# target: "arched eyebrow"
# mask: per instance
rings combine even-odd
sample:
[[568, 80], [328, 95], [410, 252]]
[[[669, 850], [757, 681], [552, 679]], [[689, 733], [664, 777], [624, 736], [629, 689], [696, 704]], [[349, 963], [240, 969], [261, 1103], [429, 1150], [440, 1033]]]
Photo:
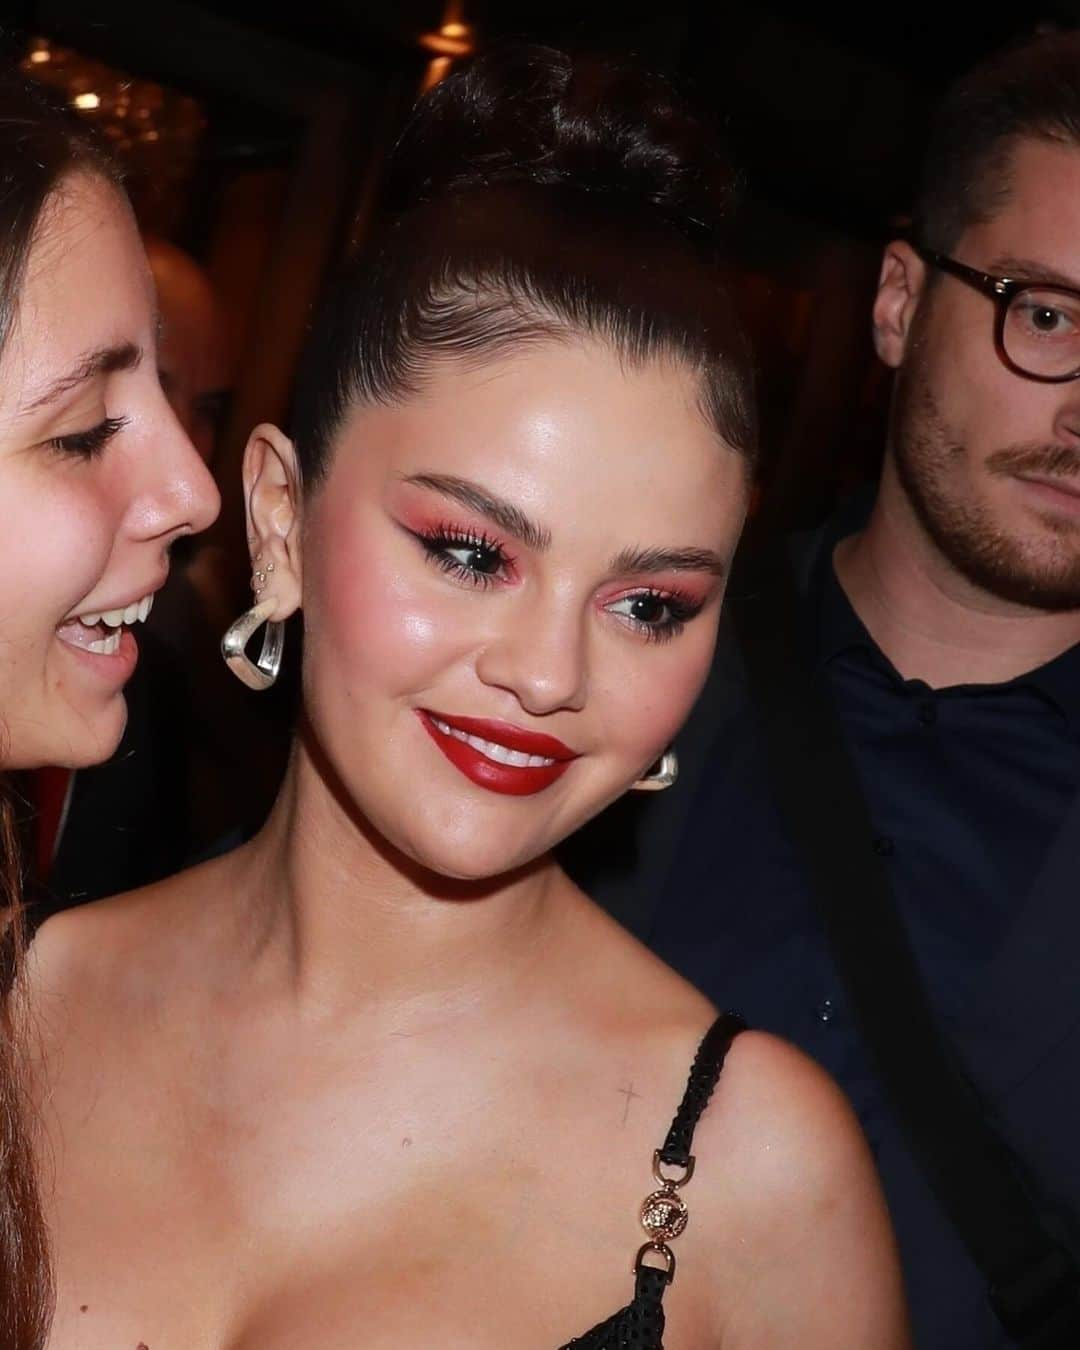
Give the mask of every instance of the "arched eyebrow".
[[696, 571], [705, 572], [721, 577], [727, 573], [727, 564], [721, 556], [711, 550], [696, 548], [633, 548], [622, 551], [612, 562], [610, 571], [615, 574], [638, 573], [656, 573], [668, 571]]
[[143, 357], [142, 349], [134, 343], [126, 342], [96, 349], [85, 356], [69, 371], [51, 383], [23, 407], [22, 413], [28, 414], [54, 402], [79, 385], [94, 377], [137, 368]]
[[[436, 491], [485, 516], [502, 529], [538, 552], [549, 550], [552, 541], [550, 532], [532, 521], [514, 504], [492, 494], [472, 481], [450, 475], [420, 473], [403, 477], [402, 481]], [[613, 558], [609, 570], [614, 574], [639, 573], [658, 573], [666, 571], [701, 571], [723, 577], [728, 570], [725, 560], [711, 549], [687, 548], [627, 548]]]
[[402, 481], [435, 491], [484, 516], [535, 551], [542, 552], [550, 548], [551, 536], [549, 531], [532, 521], [515, 505], [491, 493], [472, 481], [450, 475], [420, 473], [403, 477]]

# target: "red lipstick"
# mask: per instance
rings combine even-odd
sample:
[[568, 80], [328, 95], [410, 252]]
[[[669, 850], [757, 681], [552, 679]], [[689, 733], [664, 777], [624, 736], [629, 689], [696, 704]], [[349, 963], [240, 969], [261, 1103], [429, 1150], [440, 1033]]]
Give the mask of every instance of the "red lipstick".
[[489, 790], [507, 795], [526, 796], [540, 792], [558, 780], [578, 754], [556, 738], [520, 728], [504, 722], [478, 718], [451, 716], [427, 710], [417, 710], [421, 722], [448, 760], [474, 783]]

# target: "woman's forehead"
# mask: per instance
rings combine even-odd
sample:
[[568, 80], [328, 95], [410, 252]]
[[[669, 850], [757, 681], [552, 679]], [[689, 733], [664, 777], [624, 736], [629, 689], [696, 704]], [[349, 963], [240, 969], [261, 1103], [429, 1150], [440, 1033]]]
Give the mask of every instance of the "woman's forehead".
[[340, 434], [331, 476], [343, 488], [391, 484], [421, 477], [450, 477], [474, 484], [544, 521], [555, 537], [561, 532], [611, 534], [613, 526], [650, 536], [685, 534], [713, 547], [728, 515], [741, 520], [746, 488], [746, 459], [724, 446], [702, 412], [695, 373], [665, 362], [630, 366], [600, 344], [554, 344], [531, 349], [486, 368], [461, 369], [448, 362], [435, 369], [421, 396], [395, 404], [357, 407]]
[[63, 180], [46, 204], [33, 238], [22, 283], [14, 308], [8, 340], [0, 357], [0, 402], [7, 410], [35, 402], [64, 372], [94, 365], [95, 354], [129, 346], [144, 347], [154, 340], [154, 305], [152, 284], [130, 212], [115, 188], [100, 178], [78, 173]]

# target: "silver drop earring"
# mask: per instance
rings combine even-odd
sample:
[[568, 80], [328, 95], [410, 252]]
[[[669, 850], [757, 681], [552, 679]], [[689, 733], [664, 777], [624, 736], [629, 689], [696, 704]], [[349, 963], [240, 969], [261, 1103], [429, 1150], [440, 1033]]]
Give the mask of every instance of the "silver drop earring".
[[673, 749], [669, 749], [663, 755], [654, 770], [632, 784], [632, 790], [645, 791], [660, 791], [671, 787], [677, 779], [679, 769], [677, 755]]
[[[258, 553], [254, 561], [256, 566], [251, 585], [257, 602], [233, 623], [222, 638], [221, 647], [222, 654], [230, 670], [248, 687], [257, 691], [264, 691], [274, 684], [280, 673], [284, 646], [284, 624], [268, 620], [277, 603], [272, 599], [258, 600], [275, 568], [271, 560], [263, 570], [258, 567], [262, 554]], [[260, 626], [265, 623], [266, 628], [261, 651], [257, 660], [253, 662], [246, 652], [247, 644]]]

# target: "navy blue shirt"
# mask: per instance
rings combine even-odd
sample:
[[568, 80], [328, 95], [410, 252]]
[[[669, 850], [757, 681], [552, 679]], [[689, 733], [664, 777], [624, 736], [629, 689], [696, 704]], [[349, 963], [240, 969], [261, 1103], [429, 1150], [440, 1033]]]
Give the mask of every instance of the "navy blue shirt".
[[[977, 1060], [982, 982], [1020, 922], [1031, 892], [1080, 789], [1080, 645], [1039, 669], [1003, 684], [932, 689], [921, 681], [903, 679], [871, 639], [836, 579], [831, 560], [833, 534], [812, 576], [809, 595], [818, 662], [828, 678], [873, 820], [876, 850], [886, 859], [900, 910], [940, 1021], [963, 1059]], [[733, 717], [712, 749], [644, 937], [655, 951], [723, 1006], [741, 1011], [752, 1025], [778, 1033], [802, 1046], [836, 1077], [853, 1102], [878, 1161], [902, 1251], [912, 1302], [917, 1345], [923, 1350], [982, 1350], [1007, 1345], [988, 1306], [982, 1282], [907, 1151], [851, 1015], [815, 912], [811, 891], [771, 796], [754, 718]], [[1028, 1123], [1036, 1138], [1043, 1123], [1038, 1119]], [[1075, 1140], [1079, 1119], [1067, 1127]]]

